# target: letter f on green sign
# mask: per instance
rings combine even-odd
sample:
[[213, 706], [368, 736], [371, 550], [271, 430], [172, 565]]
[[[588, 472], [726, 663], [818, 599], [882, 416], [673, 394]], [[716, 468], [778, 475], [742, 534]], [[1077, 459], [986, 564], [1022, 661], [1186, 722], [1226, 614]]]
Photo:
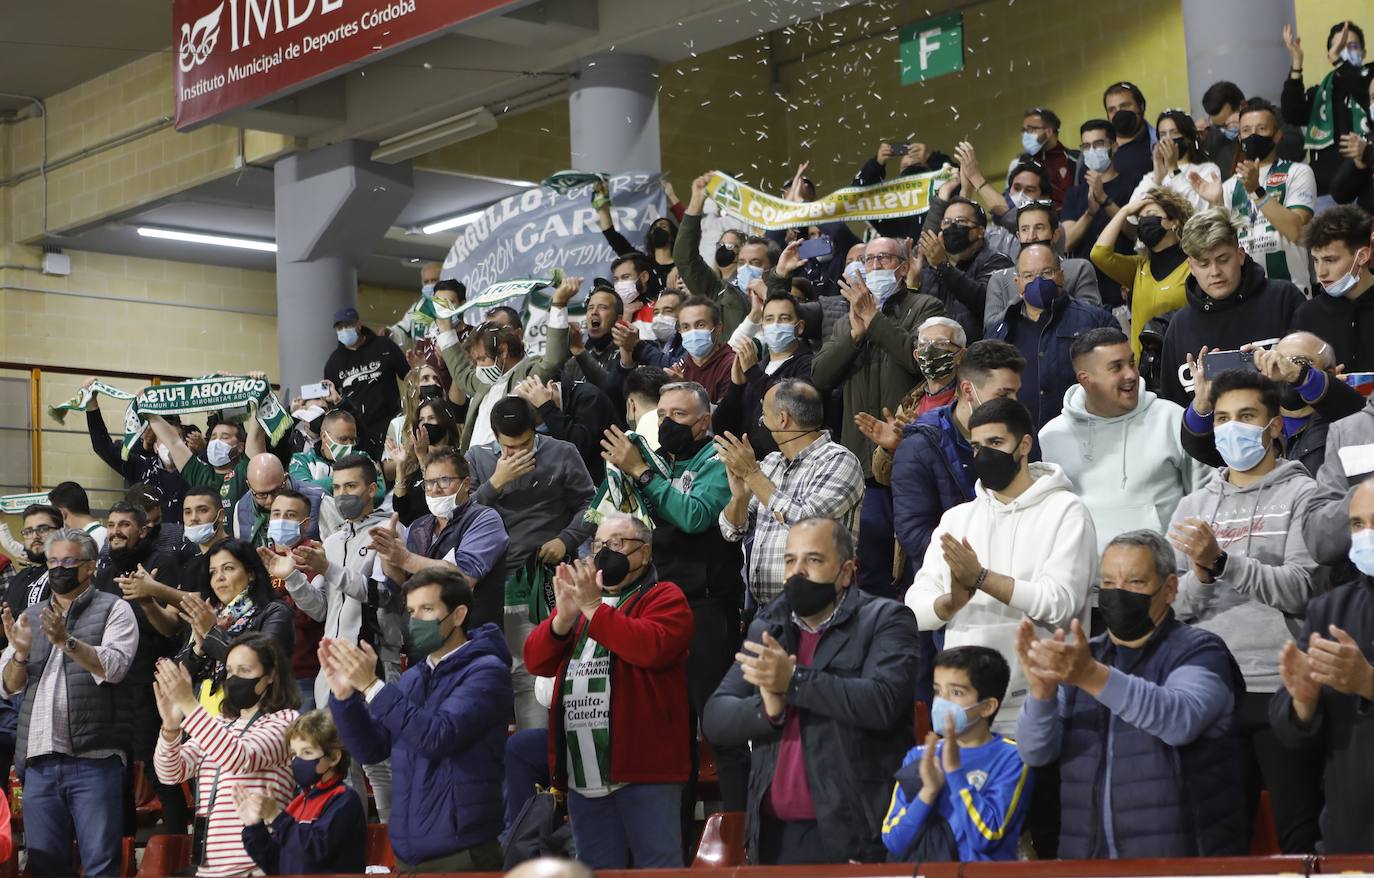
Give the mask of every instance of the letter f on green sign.
[[925, 72], [928, 68], [929, 57], [941, 48], [938, 37], [941, 32], [938, 28], [931, 30], [924, 31], [919, 34], [919, 44], [920, 66], [921, 71]]

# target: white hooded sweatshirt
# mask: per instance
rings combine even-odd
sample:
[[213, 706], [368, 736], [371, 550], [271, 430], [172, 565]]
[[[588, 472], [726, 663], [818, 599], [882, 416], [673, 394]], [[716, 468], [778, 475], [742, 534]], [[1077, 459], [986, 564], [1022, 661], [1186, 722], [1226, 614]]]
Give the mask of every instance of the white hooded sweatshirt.
[[[1000, 502], [978, 482], [974, 500], [946, 510], [933, 534], [921, 568], [905, 598], [923, 630], [945, 629], [945, 648], [977, 644], [998, 650], [1011, 666], [1011, 682], [993, 727], [998, 734], [1013, 734], [1019, 709], [1027, 694], [1027, 684], [1015, 654], [1016, 631], [1022, 619], [1031, 618], [1042, 636], [1050, 636], [1058, 627], [1067, 630], [1075, 617], [1086, 626], [1086, 599], [1089, 587], [1097, 581], [1097, 542], [1092, 519], [1084, 503], [1072, 493], [1070, 482], [1058, 465], [1033, 462], [1028, 469], [1033, 483], [1022, 495], [1009, 503]], [[940, 542], [944, 533], [967, 540], [985, 568], [1016, 580], [1009, 605], [980, 590], [949, 622], [941, 620], [935, 612], [935, 600], [951, 591], [951, 579]]]
[[1086, 407], [1086, 390], [1079, 384], [1066, 391], [1062, 413], [1044, 426], [1039, 435], [1043, 461], [1059, 465], [1091, 513], [1096, 532], [1099, 557], [1113, 537], [1132, 530], [1147, 529], [1165, 534], [1173, 512], [1182, 498], [1204, 482], [1211, 469], [1189, 457], [1179, 442], [1183, 408], [1141, 387], [1135, 410], [1111, 419], [1091, 414]]

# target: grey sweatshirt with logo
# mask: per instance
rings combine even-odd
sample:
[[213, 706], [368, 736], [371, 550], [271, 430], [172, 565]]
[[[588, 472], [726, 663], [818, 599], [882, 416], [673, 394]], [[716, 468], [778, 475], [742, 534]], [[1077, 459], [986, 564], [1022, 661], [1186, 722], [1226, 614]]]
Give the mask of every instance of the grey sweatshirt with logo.
[[1211, 584], [1201, 582], [1187, 556], [1175, 549], [1180, 588], [1173, 607], [1180, 618], [1222, 636], [1238, 663], [1250, 692], [1274, 692], [1281, 686], [1277, 661], [1282, 646], [1299, 628], [1308, 602], [1325, 585], [1302, 537], [1302, 524], [1317, 485], [1300, 462], [1280, 460], [1274, 470], [1253, 484], [1240, 489], [1226, 481], [1227, 468], [1220, 468], [1197, 490], [1182, 498], [1171, 519], [1171, 528], [1193, 517], [1209, 523], [1228, 559], [1222, 576]]

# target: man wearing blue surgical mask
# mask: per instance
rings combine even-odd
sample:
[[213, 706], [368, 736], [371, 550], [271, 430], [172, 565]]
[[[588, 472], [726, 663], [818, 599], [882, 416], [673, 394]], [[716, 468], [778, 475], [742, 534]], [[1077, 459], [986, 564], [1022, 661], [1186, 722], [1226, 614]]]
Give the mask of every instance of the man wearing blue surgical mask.
[[[1119, 209], [1129, 203], [1134, 189], [1142, 175], [1131, 177], [1119, 172], [1115, 160], [1117, 141], [1113, 123], [1105, 119], [1092, 119], [1080, 125], [1081, 144], [1080, 179], [1065, 196], [1060, 218], [1064, 234], [1064, 252], [1071, 257], [1088, 259], [1095, 242]], [[1098, 269], [1097, 274], [1101, 302], [1110, 310], [1124, 303], [1120, 284]], [[1117, 253], [1132, 254], [1134, 231], [1127, 225], [1127, 235], [1117, 239]], [[1147, 144], [1146, 154], [1147, 170], [1152, 167]]]
[[982, 338], [989, 280], [995, 271], [1012, 267], [1012, 259], [987, 244], [987, 215], [979, 204], [957, 195], [948, 201], [938, 230], [928, 228], [921, 234], [920, 251], [926, 266], [920, 273], [917, 289], [940, 300], [944, 304], [945, 315], [959, 322], [970, 342]]
[[1030, 411], [1037, 426], [1042, 426], [1060, 414], [1067, 389], [1076, 384], [1076, 373], [1072, 365], [1071, 344], [1077, 334], [1098, 327], [1120, 327], [1115, 318], [1102, 308], [1073, 299], [1064, 294], [1064, 276], [1059, 255], [1047, 244], [1034, 244], [1023, 247], [1018, 257], [1015, 278], [1021, 298], [1007, 309], [1000, 321], [988, 329], [987, 337], [1014, 344], [1027, 361], [1018, 398]]
[[840, 442], [857, 456], [864, 469], [865, 485], [858, 550], [860, 561], [859, 585], [864, 590], [886, 596], [895, 595], [891, 574], [893, 543], [890, 490], [872, 479], [871, 466], [874, 445], [858, 427], [854, 417], [862, 412], [880, 416], [884, 409], [896, 410], [905, 396], [922, 378], [914, 356], [917, 328], [928, 318], [942, 315], [946, 310], [938, 298], [910, 289], [907, 282], [911, 261], [908, 242], [882, 237], [870, 241], [864, 249], [864, 276], [849, 276], [840, 281], [840, 289], [850, 305], [850, 313], [836, 321], [834, 330], [812, 362], [812, 380], [817, 389], [826, 394], [840, 388], [843, 396]]
[[774, 264], [773, 248], [765, 237], [747, 236], [731, 231], [722, 236], [716, 259], [718, 267], [712, 268], [700, 254], [701, 224], [707, 196], [705, 187], [711, 175], [706, 174], [694, 179], [692, 193], [674, 244], [674, 262], [684, 283], [693, 296], [707, 298], [718, 308], [724, 329], [723, 338], [727, 337], [749, 312], [748, 284], [753, 280], [761, 278]]
[[678, 325], [686, 357], [677, 364], [685, 381], [701, 384], [706, 390], [712, 403], [718, 402], [729, 388], [736, 352], [723, 342], [725, 337], [722, 322], [722, 312], [709, 298], [694, 295], [679, 308]]
[[1300, 526], [1317, 485], [1301, 463], [1282, 457], [1281, 386], [1255, 371], [1233, 370], [1220, 374], [1210, 385], [1216, 444], [1224, 463], [1201, 487], [1179, 500], [1168, 530], [1175, 552], [1179, 587], [1173, 608], [1179, 619], [1221, 636], [1239, 665], [1246, 684], [1240, 703], [1238, 730], [1245, 745], [1245, 788], [1250, 812], [1254, 811], [1261, 787], [1270, 790], [1280, 845], [1284, 853], [1311, 852], [1318, 840], [1317, 821], [1322, 799], [1318, 779], [1319, 765], [1301, 751], [1289, 751], [1276, 740], [1268, 724], [1268, 702], [1281, 685], [1279, 652], [1292, 637], [1288, 618], [1304, 615], [1309, 600], [1325, 588], [1325, 577], [1308, 552]]

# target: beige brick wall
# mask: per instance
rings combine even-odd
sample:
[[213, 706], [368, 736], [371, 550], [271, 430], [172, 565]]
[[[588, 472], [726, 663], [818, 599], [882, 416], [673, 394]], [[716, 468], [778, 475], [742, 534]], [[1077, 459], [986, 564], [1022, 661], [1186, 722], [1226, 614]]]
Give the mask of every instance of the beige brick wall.
[[[764, 173], [775, 175], [787, 153], [781, 103], [771, 92], [765, 40], [760, 37], [661, 68], [659, 105], [662, 166], [683, 199], [690, 195], [690, 179], [713, 166], [739, 169], [749, 179], [761, 179]], [[572, 164], [567, 99], [559, 99], [522, 113], [499, 117], [498, 129], [433, 153], [416, 162], [422, 166], [537, 181]], [[767, 138], [759, 140], [757, 130], [767, 131]]]
[[[277, 380], [278, 356], [274, 273], [72, 251], [72, 274], [67, 278], [48, 277], [33, 269], [0, 269], [0, 360], [31, 366], [58, 365], [81, 370], [76, 376], [45, 371], [40, 385], [43, 408], [69, 399], [88, 375], [107, 370], [153, 375], [198, 375], [214, 371], [239, 372], [261, 369]], [[69, 417], [67, 425], [59, 425], [45, 414], [42, 418], [42, 476], [47, 487], [69, 477], [87, 486], [102, 506], [108, 505], [121, 485], [119, 478], [91, 453], [82, 416]], [[360, 290], [360, 308], [365, 320], [376, 327], [395, 320], [416, 297], [411, 291], [364, 286]], [[111, 403], [101, 409], [113, 434], [121, 431], [123, 404]], [[5, 405], [3, 426], [27, 426], [24, 406]], [[27, 393], [27, 385], [5, 381], [5, 400]], [[149, 381], [112, 380], [116, 385], [135, 392]], [[33, 248], [12, 248], [33, 265], [39, 256]], [[0, 379], [27, 379], [26, 373], [0, 370]], [[331, 332], [326, 316], [320, 326], [305, 331]]]
[[[47, 99], [47, 152], [49, 165], [59, 164], [47, 174], [48, 231], [62, 231], [101, 219], [233, 172], [239, 149], [239, 129], [212, 125], [182, 135], [173, 129], [172, 55], [158, 54], [146, 56]], [[10, 187], [10, 227], [4, 240], [33, 241], [43, 234], [44, 183], [38, 175]], [[44, 129], [43, 120], [36, 118], [0, 128], [0, 139], [7, 139], [8, 166], [4, 177], [35, 171], [41, 165]], [[294, 148], [294, 140], [274, 134], [247, 132], [243, 141], [245, 161], [267, 161]], [[68, 162], [85, 151], [90, 154]]]

